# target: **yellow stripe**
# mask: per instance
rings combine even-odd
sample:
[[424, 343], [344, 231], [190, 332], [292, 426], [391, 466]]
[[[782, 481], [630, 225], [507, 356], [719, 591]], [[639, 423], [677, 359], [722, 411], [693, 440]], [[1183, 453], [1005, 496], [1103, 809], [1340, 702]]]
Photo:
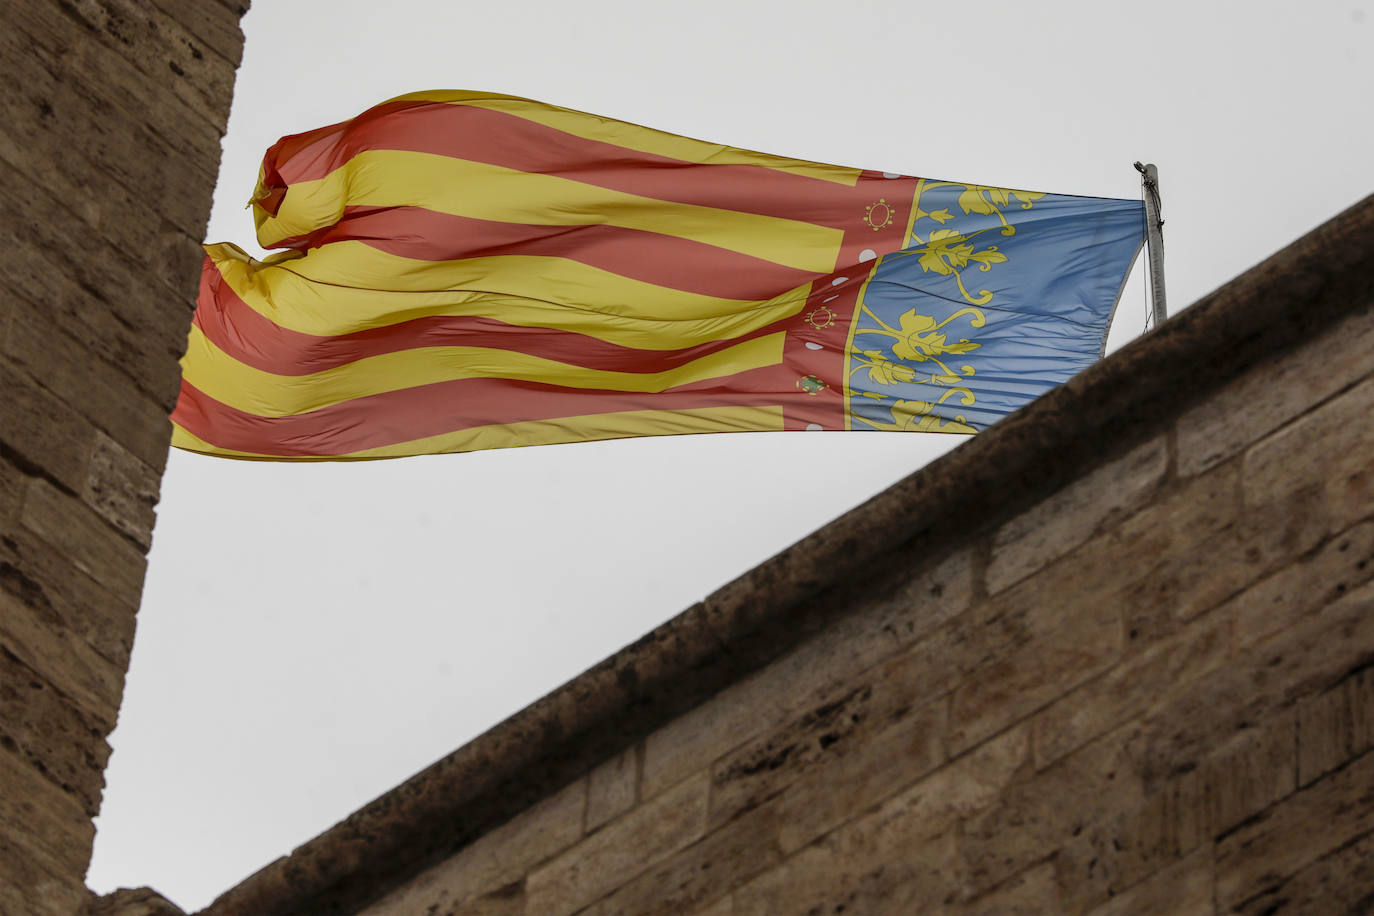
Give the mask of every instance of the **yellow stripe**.
[[671, 435], [726, 432], [779, 431], [783, 430], [783, 412], [780, 406], [754, 406], [612, 413], [552, 420], [534, 421], [479, 427], [349, 454], [347, 458], [379, 458], [585, 441], [654, 435]]
[[651, 393], [781, 363], [785, 333], [781, 332], [750, 340], [668, 370], [650, 374], [589, 369], [515, 351], [475, 347], [422, 347], [364, 358], [342, 366], [307, 375], [283, 376], [263, 371], [234, 360], [208, 340], [198, 326], [193, 326], [182, 362], [184, 378], [207, 396], [242, 411], [264, 417], [290, 416], [370, 395], [467, 378], [495, 378], [546, 383], [572, 388]]
[[225, 449], [200, 439], [179, 426], [173, 426], [172, 445], [180, 449], [209, 455], [250, 460], [304, 461], [327, 460], [365, 460], [416, 455], [462, 452], [485, 449], [590, 441], [650, 435], [672, 435], [725, 432], [780, 431], [784, 428], [781, 406], [746, 406], [654, 411], [637, 411], [482, 426], [338, 456], [296, 457], [271, 456]]
[[318, 283], [362, 289], [381, 289], [405, 293], [439, 291], [493, 292], [619, 316], [665, 320], [727, 317], [763, 304], [766, 300], [730, 299], [677, 290], [630, 278], [573, 260], [554, 256], [506, 255], [449, 261], [426, 261], [390, 254], [359, 241], [342, 241], [317, 248], [286, 265], [287, 270]]
[[788, 219], [672, 202], [610, 190], [570, 179], [426, 153], [372, 149], [360, 153], [322, 179], [292, 184], [275, 218], [260, 211], [259, 243], [269, 248], [284, 239], [334, 224], [348, 206], [412, 206], [464, 217], [538, 225], [570, 226], [604, 224], [685, 238], [819, 274], [832, 271], [843, 237], [842, 230]]
[[[303, 257], [287, 258], [273, 264], [255, 261], [231, 243], [205, 246], [227, 284], [248, 306], [283, 328], [317, 336], [332, 336], [381, 327], [428, 316], [481, 317], [525, 327], [549, 328], [587, 335], [617, 345], [642, 349], [676, 349], [744, 335], [801, 311], [811, 285], [807, 283], [765, 303], [741, 303], [708, 297], [659, 299], [651, 305], [681, 313], [693, 308], [706, 312], [706, 316], [666, 318], [638, 314], [633, 298], [623, 304], [621, 316], [557, 300], [566, 294], [556, 284], [580, 290], [606, 276], [592, 268], [581, 269], [559, 259], [550, 259], [548, 286], [541, 286], [539, 277], [523, 278], [524, 288], [535, 295], [528, 297], [483, 291], [444, 289], [429, 292], [373, 290], [311, 281], [299, 272], [315, 273], [314, 260], [346, 243], [313, 250]], [[416, 263], [380, 252], [354, 250], [367, 272], [388, 271], [392, 277], [405, 277]], [[724, 300], [739, 306], [725, 314], [715, 314]]]
[[417, 100], [467, 105], [507, 113], [585, 139], [608, 143], [629, 149], [698, 164], [749, 165], [853, 187], [862, 172], [858, 169], [795, 159], [715, 144], [583, 112], [512, 96], [474, 91], [440, 90], [407, 94], [391, 101]]

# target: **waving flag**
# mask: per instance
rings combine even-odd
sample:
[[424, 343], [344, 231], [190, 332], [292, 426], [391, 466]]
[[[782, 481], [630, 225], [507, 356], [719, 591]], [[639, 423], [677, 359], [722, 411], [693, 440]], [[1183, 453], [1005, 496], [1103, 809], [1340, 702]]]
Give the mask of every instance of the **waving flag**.
[[769, 430], [880, 430], [976, 432], [1098, 359], [1121, 286], [1143, 242], [1143, 209], [1138, 201], [1051, 195], [839, 167], [735, 149], [509, 96], [443, 90], [402, 96], [340, 124], [284, 138], [267, 151], [253, 202], [259, 244], [285, 250], [259, 262], [229, 243], [209, 245], [175, 412], [173, 445], [215, 455], [272, 459], [373, 458], [646, 435]]

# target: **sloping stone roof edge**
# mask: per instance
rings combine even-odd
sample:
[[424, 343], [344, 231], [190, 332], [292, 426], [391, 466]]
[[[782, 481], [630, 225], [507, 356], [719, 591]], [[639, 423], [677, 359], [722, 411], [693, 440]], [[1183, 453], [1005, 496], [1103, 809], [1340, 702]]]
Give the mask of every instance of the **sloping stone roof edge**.
[[1256, 362], [1284, 352], [1374, 299], [1374, 202], [1368, 197], [1054, 391], [803, 539], [384, 795], [220, 896], [203, 916], [355, 912], [404, 880], [493, 828], [726, 686], [769, 663], [839, 616], [854, 602], [851, 573], [874, 561], [874, 547], [938, 555], [942, 544], [967, 540], [969, 518], [984, 532], [1058, 489], [1087, 469], [1141, 441], [1160, 425]]

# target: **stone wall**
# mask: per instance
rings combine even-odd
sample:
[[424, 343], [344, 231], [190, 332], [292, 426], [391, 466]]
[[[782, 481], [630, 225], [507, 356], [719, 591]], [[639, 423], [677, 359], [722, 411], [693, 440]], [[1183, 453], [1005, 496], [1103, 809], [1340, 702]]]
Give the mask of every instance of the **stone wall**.
[[[1143, 340], [770, 563], [222, 896], [206, 914], [366, 912], [369, 916], [563, 914], [1077, 913], [1272, 914], [1366, 912], [1374, 907], [1374, 325], [1374, 197]], [[645, 709], [673, 707], [673, 685], [690, 696], [710, 656], [748, 655], [748, 639], [721, 639], [728, 606], [735, 615], [773, 616], [809, 633], [754, 671], [716, 679], [709, 696], [663, 718]], [[894, 519], [997, 499], [950, 490], [999, 478], [1011, 512], [907, 524], [920, 535], [899, 537]], [[859, 552], [871, 575], [837, 582], [817, 562]], [[498, 818], [489, 811], [531, 781], [555, 790]], [[887, 542], [862, 528], [864, 516], [886, 516]], [[764, 605], [792, 589], [785, 613]], [[1170, 365], [1197, 369], [1158, 377]]]
[[242, 41], [237, 22], [248, 0], [19, 0], [0, 4], [0, 208], [5, 256], [0, 293], [0, 913], [72, 915], [87, 902], [84, 885], [109, 749], [105, 739], [115, 724], [133, 633], [179, 376], [177, 360], [185, 344], [195, 293], [200, 253]]

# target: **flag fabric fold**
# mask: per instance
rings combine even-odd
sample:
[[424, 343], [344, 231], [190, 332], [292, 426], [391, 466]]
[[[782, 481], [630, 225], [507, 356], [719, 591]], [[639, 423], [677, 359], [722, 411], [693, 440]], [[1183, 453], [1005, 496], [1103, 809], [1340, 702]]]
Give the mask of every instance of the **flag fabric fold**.
[[839, 167], [735, 149], [509, 96], [443, 90], [402, 96], [340, 124], [284, 138], [267, 151], [252, 202], [259, 244], [282, 251], [258, 261], [231, 244], [208, 245], [174, 422], [173, 445], [219, 456], [280, 459], [360, 459], [647, 435], [766, 430], [875, 430], [976, 432], [1071, 376], [1099, 357], [1113, 309], [1145, 235], [1141, 202], [1029, 192]]

